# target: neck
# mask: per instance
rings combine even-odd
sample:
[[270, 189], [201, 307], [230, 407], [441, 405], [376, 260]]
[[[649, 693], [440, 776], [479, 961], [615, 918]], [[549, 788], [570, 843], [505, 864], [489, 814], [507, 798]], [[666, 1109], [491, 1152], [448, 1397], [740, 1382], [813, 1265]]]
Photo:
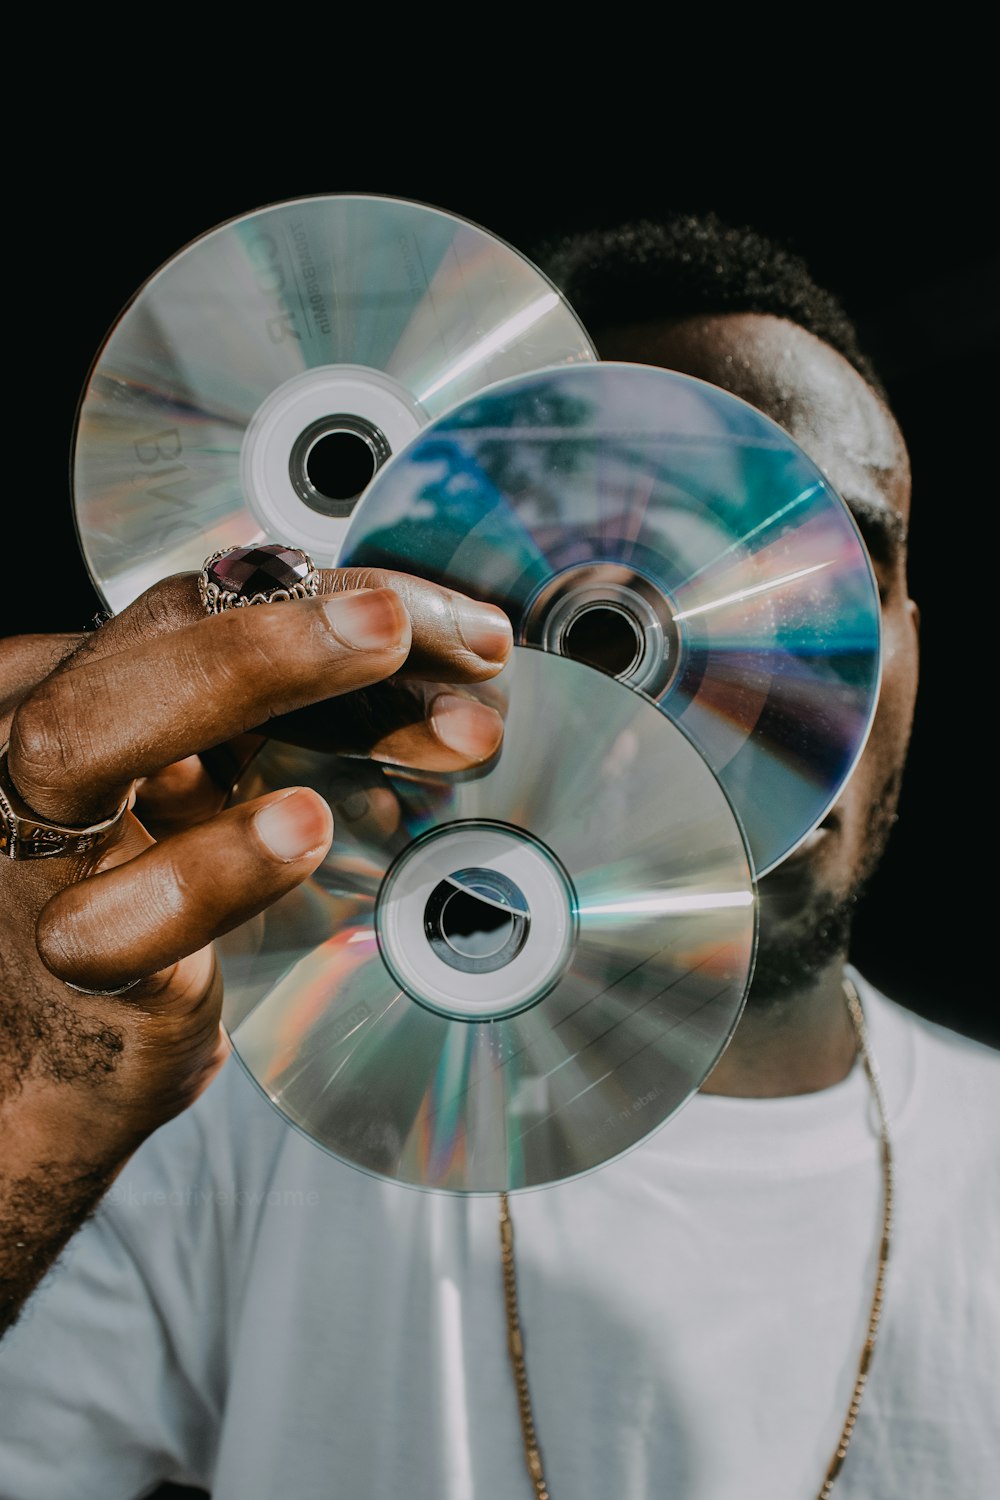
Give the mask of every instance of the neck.
[[845, 956], [841, 954], [824, 969], [814, 984], [771, 1003], [755, 1000], [752, 994], [731, 1043], [701, 1089], [703, 1093], [745, 1097], [776, 1097], [814, 1092], [843, 1081], [853, 1066], [857, 1044], [842, 985]]

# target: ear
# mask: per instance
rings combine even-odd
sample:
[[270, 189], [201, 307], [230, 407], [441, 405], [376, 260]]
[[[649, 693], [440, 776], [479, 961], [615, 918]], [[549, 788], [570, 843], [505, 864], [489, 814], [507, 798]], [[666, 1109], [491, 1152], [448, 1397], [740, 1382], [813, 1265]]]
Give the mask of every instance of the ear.
[[905, 607], [908, 623], [912, 633], [914, 660], [919, 672], [920, 648], [920, 607], [912, 598], [907, 598]]
[[920, 622], [920, 610], [919, 606], [912, 598], [908, 598], [905, 606], [908, 617], [915, 635], [919, 638]]

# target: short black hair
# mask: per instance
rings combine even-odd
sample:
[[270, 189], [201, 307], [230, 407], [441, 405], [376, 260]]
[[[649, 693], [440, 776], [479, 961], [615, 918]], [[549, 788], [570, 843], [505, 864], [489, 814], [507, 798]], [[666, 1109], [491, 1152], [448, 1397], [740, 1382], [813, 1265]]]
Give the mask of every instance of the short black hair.
[[792, 320], [841, 353], [881, 397], [885, 397], [884, 385], [860, 345], [857, 329], [835, 296], [815, 283], [803, 259], [752, 228], [727, 226], [715, 213], [673, 215], [660, 222], [645, 219], [614, 228], [589, 230], [541, 247], [536, 258], [591, 331], [629, 322], [712, 313], [745, 312], [767, 313]]

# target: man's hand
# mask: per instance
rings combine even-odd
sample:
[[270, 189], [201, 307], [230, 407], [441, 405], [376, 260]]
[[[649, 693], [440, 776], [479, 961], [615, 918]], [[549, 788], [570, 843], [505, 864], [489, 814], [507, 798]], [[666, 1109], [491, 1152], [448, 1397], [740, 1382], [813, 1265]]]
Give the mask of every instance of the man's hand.
[[[17, 639], [0, 647], [0, 744], [10, 738], [9, 773], [25, 802], [43, 818], [83, 826], [111, 815], [137, 782], [147, 822], [128, 812], [113, 843], [93, 855], [0, 864], [4, 924], [0, 938], [0, 1187], [4, 1201], [3, 1275], [15, 1309], [140, 1141], [199, 1095], [226, 1055], [220, 1024], [221, 989], [211, 941], [269, 906], [318, 867], [334, 835], [329, 807], [311, 789], [289, 789], [222, 812], [223, 796], [196, 756], [257, 728], [428, 770], [463, 770], [493, 756], [503, 733], [499, 715], [460, 690], [499, 671], [510, 649], [510, 627], [500, 611], [405, 576], [345, 570], [324, 575], [320, 597], [204, 616], [192, 574], [167, 579], [91, 637]], [[80, 994], [121, 988], [137, 980], [123, 995]], [[178, 789], [191, 811], [177, 817]]]

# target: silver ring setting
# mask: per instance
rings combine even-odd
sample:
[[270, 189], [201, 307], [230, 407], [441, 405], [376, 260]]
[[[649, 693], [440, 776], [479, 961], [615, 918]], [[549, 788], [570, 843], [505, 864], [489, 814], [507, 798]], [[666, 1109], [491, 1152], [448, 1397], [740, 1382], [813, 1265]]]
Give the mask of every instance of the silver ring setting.
[[260, 544], [253, 546], [234, 546], [215, 552], [206, 559], [198, 579], [199, 597], [207, 614], [217, 614], [229, 609], [317, 596], [319, 589], [319, 573], [309, 555], [300, 549], [280, 544]]
[[141, 977], [130, 981], [123, 985], [116, 988], [104, 989], [93, 989], [79, 985], [67, 980], [62, 980], [66, 986], [77, 993], [90, 997], [98, 997], [102, 998], [119, 996], [134, 988], [142, 982]]
[[9, 745], [4, 745], [0, 751], [0, 856], [5, 855], [14, 861], [94, 853], [113, 839], [118, 826], [131, 804], [131, 793], [111, 817], [84, 828], [57, 824], [41, 817], [26, 804], [10, 778], [7, 763]]

